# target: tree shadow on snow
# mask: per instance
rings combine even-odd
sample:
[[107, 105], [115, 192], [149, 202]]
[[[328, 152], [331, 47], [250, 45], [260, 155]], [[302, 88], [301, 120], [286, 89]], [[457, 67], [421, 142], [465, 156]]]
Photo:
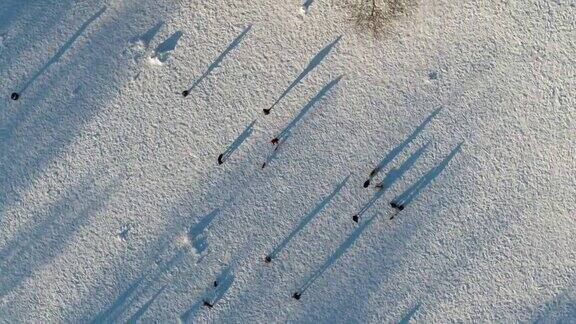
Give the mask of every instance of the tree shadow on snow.
[[[83, 25], [70, 28], [78, 33], [67, 36], [69, 41], [58, 45], [56, 54], [50, 52], [45, 62], [36, 72], [28, 72], [20, 81], [26, 88], [26, 93], [17, 101], [12, 101], [7, 95], [2, 96], [6, 107], [0, 114], [0, 149], [3, 153], [0, 157], [0, 214], [9, 204], [18, 200], [19, 192], [25, 192], [25, 189], [39, 177], [46, 165], [64, 151], [84, 127], [110, 99], [118, 95], [119, 84], [129, 80], [128, 65], [118, 64], [124, 62], [121, 54], [133, 35], [130, 30], [133, 15], [138, 18], [139, 14], [128, 5], [119, 12], [111, 10], [91, 12], [87, 12], [80, 21]], [[81, 35], [82, 41], [76, 40]]]
[[401, 324], [409, 324], [411, 320], [419, 310], [421, 306], [421, 303], [418, 303], [410, 309], [402, 318], [398, 323]]
[[[47, 33], [53, 32], [54, 27], [57, 27], [64, 17], [70, 14], [69, 10], [74, 6], [74, 1], [68, 0], [58, 1], [58, 7], [49, 1], [35, 1], [5, 0], [0, 3], [0, 35], [5, 37], [4, 42], [7, 54], [0, 56], [0, 73], [3, 73], [12, 67], [12, 62], [19, 62], [19, 54], [30, 48], [33, 48], [36, 43], [48, 37]], [[16, 30], [16, 24], [19, 27], [25, 26], [24, 30]]]
[[[197, 264], [200, 260], [192, 255], [191, 248], [203, 247], [199, 253], [210, 253], [206, 251], [207, 242], [206, 232], [217, 225], [221, 213], [231, 205], [236, 194], [241, 194], [246, 185], [259, 173], [257, 167], [248, 159], [227, 169], [214, 165], [212, 170], [206, 170], [205, 179], [197, 181], [202, 192], [183, 196], [181, 200], [165, 210], [160, 216], [170, 220], [153, 241], [148, 243], [138, 257], [146, 264], [153, 264], [141, 268], [139, 277], [134, 278], [133, 273], [134, 269], [123, 266], [121, 260], [111, 260], [109, 266], [117, 270], [114, 276], [119, 283], [114, 288], [115, 294], [106, 293], [102, 295], [99, 282], [91, 297], [80, 301], [81, 309], [90, 310], [101, 310], [96, 314], [82, 314], [79, 321], [96, 323], [109, 322], [116, 322], [140, 316], [141, 311], [148, 312], [147, 302], [142, 302], [143, 296], [160, 283], [178, 286], [178, 282], [191, 280], [191, 277], [180, 277], [166, 274], [177, 265], [186, 262], [185, 268], [193, 267], [194, 263], [190, 261], [194, 258]], [[213, 302], [217, 302], [224, 294], [223, 289], [228, 285], [224, 284], [217, 290], [211, 288], [202, 293], [198, 298], [194, 298], [195, 302], [180, 313], [180, 321], [187, 322], [193, 320], [203, 308], [205, 298], [209, 298]], [[152, 263], [157, 263], [158, 255], [172, 255], [164, 266], [157, 267]], [[174, 241], [182, 235], [188, 236], [189, 245], [177, 246]], [[138, 303], [143, 303], [131, 316], [130, 312]], [[99, 303], [100, 300], [108, 300], [103, 304]], [[194, 247], [194, 241], [199, 243]], [[132, 282], [127, 285], [123, 282]], [[236, 185], [230, 186], [230, 182]]]
[[[530, 322], [535, 323], [571, 323], [576, 320], [576, 284], [575, 284], [566, 288], [560, 293], [550, 300], [542, 304], [533, 314]], [[573, 278], [575, 282], [576, 278]]]
[[21, 231], [9, 239], [6, 245], [0, 251], [0, 296], [4, 296], [15, 288], [23, 281], [32, 275], [34, 271], [58, 255], [77, 231], [89, 222], [100, 210], [116, 189], [116, 184], [111, 184], [103, 188], [99, 188], [93, 183], [94, 178], [88, 177], [75, 186], [71, 188], [49, 207], [40, 211], [35, 215], [29, 217], [35, 221], [29, 229]]
[[[90, 323], [115, 323], [127, 316], [128, 310], [144, 296], [167, 274], [175, 267], [183, 261], [187, 253], [185, 249], [178, 249], [172, 252], [166, 252], [169, 248], [166, 246], [158, 251], [158, 255], [165, 253], [172, 253], [167, 260], [157, 265], [158, 260], [156, 260], [135, 279], [123, 290], [103, 309], [89, 320]], [[128, 318], [128, 322], [137, 320], [142, 317], [151, 305], [165, 289], [167, 285], [163, 285], [143, 304]], [[81, 322], [87, 322], [86, 317]], [[120, 283], [116, 288], [122, 286]]]
[[[31, 66], [29, 71], [17, 81], [21, 84], [27, 85], [26, 95], [16, 101], [10, 99], [9, 94], [0, 96], [0, 104], [4, 106], [0, 114], [0, 214], [0, 222], [11, 205], [19, 202], [21, 195], [35, 183], [50, 163], [66, 150], [85, 125], [91, 121], [101, 108], [117, 96], [122, 84], [131, 78], [129, 65], [124, 64], [123, 51], [128, 45], [135, 25], [149, 26], [148, 22], [139, 22], [142, 15], [135, 6], [145, 6], [149, 3], [159, 7], [158, 1], [144, 1], [127, 4], [119, 10], [97, 11], [103, 8], [97, 6], [95, 12], [81, 4], [73, 4], [79, 18], [70, 29], [73, 34], [64, 36], [53, 52], [48, 53], [38, 66]], [[43, 265], [59, 255], [77, 231], [89, 223], [104, 205], [119, 183], [115, 182], [104, 188], [96, 188], [92, 179], [81, 179], [79, 185], [63, 189], [64, 193], [54, 203], [28, 216], [34, 222], [31, 226], [7, 237], [0, 251], [0, 297], [14, 290]], [[51, 12], [66, 8], [68, 2], [62, 1], [49, 3], [26, 1], [11, 1], [0, 4], [0, 17], [10, 17], [9, 21], [0, 19], [3, 28], [22, 17], [17, 11], [35, 10]]]

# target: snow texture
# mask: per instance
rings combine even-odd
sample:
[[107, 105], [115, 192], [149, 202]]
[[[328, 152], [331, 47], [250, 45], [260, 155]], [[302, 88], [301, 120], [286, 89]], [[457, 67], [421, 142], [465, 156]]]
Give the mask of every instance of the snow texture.
[[[376, 322], [576, 322], [576, 2], [572, 0], [498, 1], [404, 0], [410, 9], [387, 20], [382, 37], [374, 39], [371, 32], [355, 27], [350, 7], [334, 0], [182, 1], [158, 0], [29, 1], [1, 0], [0, 15], [0, 322]], [[394, 198], [404, 204], [402, 212], [389, 206]], [[357, 224], [351, 217], [369, 203]], [[420, 130], [418, 126], [436, 111], [436, 115]], [[281, 133], [281, 142], [270, 143]]]

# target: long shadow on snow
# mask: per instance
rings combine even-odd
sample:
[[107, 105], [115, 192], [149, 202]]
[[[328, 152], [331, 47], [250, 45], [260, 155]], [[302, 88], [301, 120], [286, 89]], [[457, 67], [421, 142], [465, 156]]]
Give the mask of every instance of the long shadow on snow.
[[[410, 240], [411, 237], [418, 233], [419, 229], [420, 220], [416, 219], [415, 223], [400, 223], [398, 227], [388, 230], [380, 234], [383, 240], [378, 246], [374, 247], [372, 254], [363, 256], [363, 260], [369, 262], [368, 266], [364, 261], [361, 264], [362, 269], [375, 267], [382, 270], [377, 273], [370, 273], [370, 276], [360, 277], [360, 285], [366, 285], [366, 289], [360, 291], [355, 298], [358, 300], [366, 300], [379, 286], [374, 284], [374, 280], [383, 281], [387, 277], [386, 273], [394, 273], [394, 268], [398, 259], [403, 257], [403, 245]], [[332, 300], [330, 305], [324, 311], [341, 321], [345, 321], [349, 314], [335, 311], [336, 310], [350, 303], [346, 299], [338, 301]], [[396, 303], [395, 294], [400, 294], [400, 292], [390, 292], [390, 299], [382, 302]], [[410, 286], [419, 284], [416, 277], [414, 282]], [[434, 209], [426, 211], [430, 214], [434, 214]], [[433, 168], [432, 170], [440, 167], [443, 163]], [[408, 287], [400, 287], [400, 289], [408, 289]], [[314, 316], [322, 316], [321, 312]], [[454, 151], [461, 147], [457, 146]], [[362, 311], [357, 308], [356, 312]], [[410, 263], [410, 259], [405, 261]], [[334, 307], [331, 312], [330, 307]], [[422, 297], [420, 296], [411, 296], [414, 297]], [[442, 162], [447, 162], [446, 159]]]
[[[0, 137], [7, 138], [18, 136], [14, 133], [20, 123], [22, 123], [29, 114], [32, 109], [34, 109], [39, 100], [47, 96], [54, 87], [51, 85], [45, 85], [40, 88], [35, 100], [23, 106], [19, 106], [12, 105], [16, 111], [11, 114], [8, 110], [0, 121]], [[50, 59], [37, 71], [33, 75], [16, 93], [18, 96], [22, 96], [26, 89], [53, 64], [59, 61], [62, 56], [74, 43], [79, 36], [84, 33], [90, 24], [103, 14], [106, 9], [106, 6], [101, 9], [86, 21], [82, 25], [59, 49], [54, 56]]]
[[262, 168], [266, 167], [276, 156], [279, 148], [290, 136], [293, 129], [297, 124], [315, 105], [318, 102], [341, 80], [342, 76], [340, 76], [335, 79], [331, 81], [327, 84], [305, 105], [300, 111], [296, 117], [271, 141], [276, 147], [270, 152], [262, 166]]
[[[223, 206], [237, 196], [242, 196], [246, 190], [250, 189], [248, 185], [255, 178], [261, 177], [262, 173], [253, 167], [255, 157], [246, 157], [230, 168], [214, 166], [214, 168], [206, 170], [203, 180], [197, 181], [196, 190], [190, 190], [191, 194], [186, 195], [176, 203], [160, 212], [162, 216], [172, 221], [162, 228], [156, 240], [145, 247], [144, 252], [140, 253], [140, 260], [150, 260], [152, 254], [167, 247], [173, 243], [175, 238], [180, 236], [182, 232], [198, 233], [202, 226], [196, 227], [189, 224], [200, 223], [205, 224], [204, 219], [198, 221], [196, 215], [201, 211], [214, 210], [214, 206]], [[116, 298], [110, 301], [109, 306], [96, 316], [84, 314], [80, 316], [81, 321], [86, 321], [110, 318], [119, 318], [132, 303], [131, 301], [142, 284], [137, 278], [133, 283], [133, 287], [129, 287]], [[126, 277], [132, 276], [132, 270], [128, 269], [118, 260], [111, 260], [110, 266], [118, 270], [112, 275], [118, 281], [124, 282]], [[101, 296], [92, 296], [79, 302], [82, 309], [101, 309], [102, 305], [94, 301], [109, 297]], [[192, 307], [191, 316], [201, 309], [203, 301], [199, 300]], [[174, 278], [174, 280], [193, 280], [189, 278]], [[211, 216], [210, 224], [215, 220]], [[107, 280], [112, 280], [109, 275]], [[97, 286], [94, 291], [99, 291]]]
[[221, 300], [233, 283], [234, 279], [233, 269], [227, 265], [217, 277], [211, 286], [204, 292], [202, 297], [188, 308], [185, 312], [181, 314], [179, 318], [182, 323], [193, 323], [195, 318], [202, 308], [202, 306], [210, 308], [214, 307], [219, 300]]
[[[404, 246], [420, 232], [424, 223], [420, 217], [411, 218], [412, 222], [400, 222], [398, 227], [386, 228], [379, 234], [382, 239], [370, 254], [363, 254], [361, 263], [345, 265], [353, 270], [361, 271], [367, 269], [377, 269], [369, 274], [354, 278], [354, 286], [366, 287], [351, 293], [349, 286], [344, 285], [339, 289], [328, 290], [332, 297], [323, 300], [319, 298], [302, 305], [302, 311], [291, 319], [297, 322], [326, 322], [327, 317], [331, 322], [349, 322], [368, 321], [374, 318], [369, 316], [375, 312], [373, 303], [368, 303], [371, 296], [380, 301], [387, 307], [399, 302], [397, 296], [405, 297], [407, 293], [417, 298], [421, 295], [413, 295], [412, 287], [420, 287], [425, 290], [429, 289], [428, 278], [416, 278], [408, 284], [397, 285], [397, 289], [393, 291], [386, 291], [385, 295], [376, 294], [381, 283], [388, 281], [390, 276], [396, 271], [403, 270], [400, 264], [403, 259], [408, 265], [412, 264], [412, 260], [405, 256]], [[426, 217], [432, 217], [439, 216], [434, 208], [426, 212]], [[506, 225], [496, 231], [497, 234], [490, 235], [488, 239], [492, 241], [497, 240], [498, 235]], [[349, 301], [352, 297], [361, 302], [354, 307]], [[537, 317], [550, 318], [541, 314], [533, 316], [535, 322]], [[570, 314], [570, 307], [565, 307], [565, 314]], [[460, 268], [460, 264], [453, 263], [451, 267]], [[469, 80], [476, 80], [475, 76], [471, 75]], [[418, 242], [423, 241], [419, 237]]]
[[[213, 182], [213, 173], [206, 175], [205, 182], [198, 187], [206, 189], [198, 195], [185, 197], [180, 202], [175, 204], [163, 214], [166, 218], [172, 220], [153, 243], [147, 245], [146, 253], [141, 255], [141, 258], [155, 263], [158, 255], [162, 254], [171, 247], [175, 237], [185, 230], [187, 235], [196, 235], [200, 237], [207, 227], [211, 225], [221, 208], [212, 209], [211, 213], [197, 220], [198, 210], [206, 210], [206, 205], [213, 206], [219, 201], [223, 202], [216, 205], [223, 206], [230, 202], [230, 196], [236, 195], [253, 178], [249, 176], [236, 187], [231, 185], [229, 191], [223, 190], [224, 184], [237, 183], [239, 176], [247, 171], [241, 167], [251, 166], [248, 160], [245, 165], [236, 165], [235, 169], [225, 170], [224, 176], [218, 178], [218, 182]], [[124, 288], [117, 287], [119, 293], [115, 298], [111, 298], [109, 304], [98, 315], [88, 314], [82, 315], [80, 321], [84, 322], [99, 323], [117, 322], [124, 317], [127, 310], [147, 291], [168, 271], [176, 264], [180, 263], [187, 250], [179, 248], [165, 265], [156, 271], [144, 269], [139, 277], [133, 280], [131, 284]], [[132, 271], [119, 264], [111, 263], [111, 266], [118, 266], [120, 270], [115, 274], [116, 280], [125, 281], [123, 277], [132, 276]], [[203, 299], [208, 296], [205, 292], [197, 302], [188, 309], [188, 317], [193, 318], [202, 307]], [[101, 309], [102, 305], [95, 304], [96, 296], [81, 302], [82, 309]], [[256, 176], [261, 174], [254, 168], [251, 175]], [[220, 170], [215, 166], [215, 170]]]
[[[75, 3], [71, 0], [54, 2], [47, 1], [4, 0], [0, 2], [0, 35], [7, 35], [3, 43], [5, 47], [0, 56], [0, 74], [5, 73], [15, 65], [20, 64], [21, 60], [21, 56], [27, 49], [39, 47], [43, 47], [43, 45], [37, 45], [50, 34], [58, 32], [55, 26], [59, 26], [64, 18], [71, 15], [71, 9], [75, 7]], [[13, 28], [15, 23], [26, 27], [18, 33]], [[0, 86], [0, 91], [9, 90]], [[90, 5], [100, 7], [97, 2]], [[6, 93], [2, 92], [4, 97]]]
[[[95, 316], [90, 322], [95, 324], [102, 323], [109, 323], [118, 322], [130, 307], [143, 295], [155, 285], [159, 281], [162, 276], [182, 261], [186, 254], [185, 249], [179, 249], [172, 255], [168, 261], [162, 264], [156, 269], [153, 268], [146, 270], [127, 287], [123, 292], [118, 295], [110, 305]], [[132, 317], [138, 317], [142, 315], [156, 298], [165, 288], [161, 288], [156, 294], [135, 313]], [[163, 253], [162, 249], [159, 253]]]
[[304, 69], [279, 97], [269, 108], [263, 110], [264, 114], [269, 114], [272, 109], [298, 84], [302, 79], [322, 62], [331, 51], [335, 45], [339, 42], [342, 36], [338, 36], [334, 41], [326, 46], [321, 50], [310, 60], [308, 64]]
[[204, 298], [204, 305], [211, 308], [219, 301], [220, 301], [233, 284], [235, 276], [234, 275], [233, 270], [231, 266], [226, 266], [214, 282], [214, 288], [207, 297]]
[[[28, 89], [29, 94], [25, 100], [9, 103], [17, 109], [27, 112], [28, 116], [16, 111], [17, 118], [1, 118], [0, 123], [0, 149], [3, 153], [0, 157], [0, 215], [6, 204], [16, 200], [19, 194], [38, 177], [45, 165], [62, 152], [73, 139], [84, 124], [88, 122], [116, 91], [118, 83], [122, 81], [124, 75], [124, 69], [114, 62], [121, 62], [121, 52], [126, 44], [124, 30], [130, 27], [131, 15], [135, 15], [128, 6], [125, 11], [118, 14], [112, 22], [104, 22], [100, 28], [91, 32], [89, 44], [81, 44], [74, 57], [63, 59], [53, 66], [43, 86], [35, 93], [31, 91], [39, 87], [33, 86]], [[82, 92], [80, 96], [67, 95], [69, 85], [59, 80], [67, 80], [76, 76], [87, 90]], [[65, 93], [62, 100], [56, 96]]]
[[405, 316], [397, 323], [402, 324], [409, 324], [414, 315], [416, 314], [421, 306], [421, 303], [418, 303], [407, 312]]
[[105, 11], [107, 7], [104, 7], [94, 14], [80, 26], [78, 30], [66, 41], [54, 55], [51, 59], [50, 59], [37, 71], [30, 77], [18, 91], [15, 91], [21, 96], [31, 84], [41, 75], [53, 64], [57, 62], [68, 49], [73, 45], [77, 38], [81, 36], [89, 26], [93, 22], [101, 16]]
[[135, 314], [128, 319], [126, 323], [133, 324], [137, 324], [140, 319], [147, 311], [154, 302], [163, 291], [165, 290], [166, 286], [164, 286], [158, 290], [145, 304], [141, 306]]
[[227, 148], [218, 158], [218, 163], [220, 164], [224, 163], [241, 144], [251, 135], [253, 131], [253, 127], [256, 121], [256, 119], [250, 123], [245, 129]]
[[187, 323], [193, 323], [193, 321], [197, 315], [201, 310], [204, 302], [202, 298], [200, 298], [183, 313], [181, 314], [179, 318], [181, 323], [189, 324]]
[[213, 62], [203, 74], [197, 79], [193, 83], [188, 89], [181, 92], [185, 98], [193, 89], [197, 87], [200, 82], [205, 78], [215, 69], [219, 66], [227, 55], [235, 48], [240, 44], [242, 40], [251, 29], [253, 25], [248, 25], [228, 46]]
[[[362, 317], [374, 310], [374, 303], [368, 303], [369, 297], [378, 287], [374, 280], [386, 280], [390, 274], [394, 273], [394, 268], [398, 265], [394, 260], [406, 254], [403, 249], [413, 236], [419, 232], [419, 224], [410, 224], [406, 222], [397, 227], [382, 226], [377, 233], [380, 249], [359, 255], [361, 259], [356, 262], [349, 262], [341, 265], [350, 271], [346, 273], [353, 273], [354, 278], [348, 277], [346, 281], [352, 284], [339, 287], [334, 291], [332, 288], [328, 289], [336, 294], [322, 301], [323, 295], [314, 295], [305, 303], [301, 305], [301, 312], [292, 319], [297, 322], [335, 322], [339, 323], [364, 321], [368, 321], [366, 317]], [[339, 247], [341, 254], [334, 253], [331, 257], [343, 255], [346, 251], [342, 246], [351, 247], [354, 242], [345, 242]], [[364, 231], [360, 224], [353, 233]], [[351, 308], [351, 305], [365, 306], [366, 310], [359, 308]], [[361, 304], [349, 302], [352, 297], [357, 301]], [[325, 293], [329, 287], [324, 286], [321, 293]], [[347, 241], [359, 238], [348, 237]], [[390, 306], [397, 300], [391, 300]], [[367, 269], [373, 269], [368, 272], [363, 272]], [[339, 282], [343, 282], [344, 278], [340, 278]], [[379, 216], [373, 216], [368, 221]]]
[[[300, 299], [303, 293], [332, 265], [349, 249], [364, 230], [373, 220], [376, 215], [375, 215], [360, 225], [336, 250], [304, 283], [293, 295], [293, 298]], [[426, 184], [424, 187], [432, 181], [445, 167], [453, 156], [460, 150], [462, 143], [460, 143], [441, 163], [430, 170], [424, 177], [426, 180]], [[408, 169], [422, 153], [429, 144], [426, 144], [413, 154], [399, 169]], [[406, 241], [413, 235], [416, 233], [416, 229], [412, 229], [406, 232], [400, 230], [393, 234], [397, 237], [396, 241]], [[392, 246], [387, 246], [388, 250], [393, 251], [397, 250]], [[338, 315], [332, 314], [340, 321], [344, 319]], [[394, 181], [382, 181], [387, 182], [389, 187]], [[405, 317], [409, 315], [413, 316], [413, 312], [409, 312]], [[392, 177], [397, 177], [397, 174]], [[375, 259], [373, 262], [377, 262]]]
[[207, 249], [208, 245], [207, 239], [204, 235], [209, 226], [213, 226], [212, 224], [215, 218], [220, 214], [221, 210], [229, 205], [233, 200], [233, 198], [229, 198], [219, 207], [215, 208], [209, 213], [202, 217], [195, 223], [189, 227], [187, 234], [190, 244], [194, 249], [196, 254], [200, 256], [196, 263], [198, 263], [203, 260], [204, 255], [201, 254]]
[[442, 108], [438, 108], [431, 113], [406, 139], [401, 143], [390, 151], [378, 164], [371, 172], [368, 179], [365, 181], [364, 186], [365, 188], [369, 186], [372, 179], [382, 170], [403, 150], [424, 130], [427, 124], [431, 122], [434, 117], [440, 112]]
[[307, 214], [301, 220], [288, 236], [287, 236], [274, 248], [272, 252], [267, 255], [265, 259], [268, 262], [270, 262], [278, 256], [278, 255], [297, 234], [316, 216], [321, 213], [326, 206], [341, 190], [346, 184], [351, 175], [348, 175], [343, 181], [339, 183], [331, 193], [327, 196], [320, 200], [316, 207]]
[[[375, 280], [385, 280], [388, 274], [393, 273], [396, 264], [390, 261], [398, 256], [402, 256], [405, 252], [400, 248], [409, 241], [411, 237], [418, 233], [418, 224], [403, 224], [395, 228], [384, 227], [385, 232], [376, 234], [381, 240], [381, 249], [369, 255], [362, 255], [362, 262], [350, 264], [341, 265], [349, 269], [348, 273], [359, 274], [354, 278], [346, 278], [354, 282], [355, 286], [364, 288], [357, 290], [355, 294], [350, 291], [350, 286], [335, 291], [333, 296], [323, 301], [315, 295], [306, 303], [302, 304], [301, 312], [292, 319], [297, 322], [349, 322], [368, 321], [368, 317], [360, 317], [364, 314], [361, 308], [353, 306], [359, 304], [359, 306], [365, 305], [368, 309], [373, 311], [372, 307], [366, 304], [370, 295], [377, 287]], [[344, 254], [365, 229], [367, 222], [371, 222], [375, 215], [359, 226], [355, 230], [325, 262], [321, 268], [314, 273], [317, 277], [312, 276], [314, 281], [320, 277], [321, 273], [334, 264], [337, 259]], [[378, 271], [364, 272], [368, 269], [377, 269]], [[395, 302], [394, 298], [388, 302], [391, 306]], [[351, 303], [350, 298], [354, 298], [358, 303]]]
[[456, 154], [460, 152], [462, 144], [463, 143], [459, 143], [450, 153], [447, 157], [445, 157], [441, 163], [431, 169], [425, 174], [416, 182], [397, 197], [390, 203], [392, 207], [402, 210], [425, 188], [445, 169], [448, 164]]
[[203, 234], [207, 227], [211, 224], [215, 217], [219, 214], [220, 210], [219, 208], [215, 208], [214, 210], [202, 218], [199, 222], [192, 226], [190, 228], [188, 232], [188, 237], [190, 242], [192, 246], [196, 251], [197, 254], [200, 254], [206, 250], [208, 244]]
[[[122, 53], [117, 47], [124, 46], [124, 40], [115, 41], [118, 37], [118, 30], [123, 30], [115, 24], [111, 25], [106, 23], [102, 28], [92, 33], [91, 40], [98, 37], [106, 46], [96, 47], [96, 54], [90, 55], [88, 60], [77, 60], [66, 66], [55, 65], [54, 69], [58, 68], [59, 74], [51, 73], [54, 80], [56, 76], [66, 79], [66, 75], [77, 74], [76, 67], [78, 62], [87, 67], [86, 76], [82, 81], [89, 87], [93, 81], [107, 80], [97, 84], [79, 100], [85, 103], [90, 103], [90, 109], [82, 109], [73, 113], [72, 117], [61, 119], [62, 115], [52, 119], [37, 118], [25, 131], [24, 136], [5, 138], [1, 144], [6, 148], [16, 148], [4, 155], [1, 161], [9, 167], [15, 160], [17, 165], [9, 171], [2, 171], [6, 175], [0, 190], [12, 193], [34, 181], [43, 167], [65, 148], [82, 124], [86, 123], [102, 103], [102, 99], [106, 98], [118, 88], [114, 85], [119, 82], [122, 69], [115, 65], [115, 58], [107, 56], [111, 53]], [[186, 220], [180, 219], [175, 222], [175, 226], [166, 231], [166, 235], [161, 235], [158, 242], [166, 242], [166, 237], [172, 234], [174, 228]], [[131, 10], [127, 8], [126, 13], [121, 15], [116, 21], [132, 23]], [[45, 144], [42, 127], [55, 130], [51, 135], [54, 139]], [[42, 115], [43, 110], [60, 109], [60, 103], [56, 103], [51, 107], [38, 107], [37, 112]], [[65, 112], [70, 111], [77, 106], [78, 102], [70, 102], [66, 107]], [[40, 152], [31, 152], [28, 148], [41, 147]], [[134, 289], [128, 289], [128, 295], [132, 296]], [[46, 81], [42, 83], [53, 85], [55, 82]], [[135, 282], [136, 288], [140, 286], [140, 282]], [[113, 308], [111, 313], [116, 313], [117, 308]], [[38, 98], [37, 102], [41, 101], [45, 98]], [[216, 186], [213, 190], [220, 190]], [[34, 88], [30, 87], [29, 92]]]
[[358, 222], [360, 218], [369, 208], [373, 206], [376, 201], [381, 198], [384, 194], [395, 182], [401, 178], [407, 170], [409, 170], [418, 159], [426, 150], [430, 143], [427, 143], [413, 153], [398, 169], [394, 168], [389, 171], [386, 175], [384, 179], [378, 184], [379, 189], [367, 203], [360, 209], [358, 213], [353, 216], [353, 221]]
[[36, 222], [31, 229], [19, 232], [9, 240], [5, 247], [0, 252], [0, 296], [7, 294], [15, 288], [23, 281], [33, 274], [35, 270], [59, 254], [68, 242], [70, 238], [96, 214], [108, 200], [115, 190], [116, 184], [109, 185], [105, 188], [95, 188], [92, 183], [92, 178], [87, 178], [77, 186], [71, 189], [61, 198], [46, 210], [32, 217]]
[[552, 298], [552, 299], [542, 304], [536, 312], [532, 316], [530, 322], [535, 324], [546, 323], [572, 323], [576, 318], [576, 278], [573, 278], [574, 284], [567, 287], [560, 293]]
[[[135, 43], [140, 42], [145, 46], [143, 47], [148, 47], [152, 41], [153, 39], [165, 23], [161, 19], [160, 21], [150, 28], [147, 31], [140, 35], [138, 35], [134, 37], [129, 41], [134, 44]], [[160, 47], [160, 45], [156, 48]]]
[[373, 221], [378, 214], [375, 214], [355, 229], [341, 244], [310, 277], [303, 283], [293, 295], [292, 297], [296, 299], [300, 299], [302, 294], [332, 265], [349, 249], [360, 236], [364, 231]]
[[[153, 57], [157, 58], [159, 61], [164, 62], [167, 60], [168, 56], [167, 54], [175, 49], [179, 40], [184, 33], [180, 31], [176, 31], [167, 39], [156, 47]], [[144, 37], [150, 37], [145, 35]]]

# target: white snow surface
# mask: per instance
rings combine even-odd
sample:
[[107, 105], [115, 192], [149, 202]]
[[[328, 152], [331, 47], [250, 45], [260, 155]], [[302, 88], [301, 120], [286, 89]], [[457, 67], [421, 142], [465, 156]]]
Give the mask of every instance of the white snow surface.
[[[314, 0], [304, 12], [301, 1], [54, 0], [50, 1], [1, 0], [0, 15], [0, 322], [179, 322], [471, 322], [576, 322], [576, 4], [575, 0], [489, 1], [412, 1], [410, 11], [387, 22], [385, 35], [377, 40], [354, 25], [348, 8], [328, 0]], [[428, 149], [355, 224], [351, 218], [377, 191], [362, 186], [370, 172], [388, 152], [405, 140], [428, 115], [441, 106], [439, 114], [374, 180], [379, 182], [392, 167], [398, 167], [420, 146], [430, 141]], [[435, 166], [461, 141], [462, 149], [436, 178], [392, 220], [389, 202]], [[328, 82], [343, 77], [295, 126], [267, 168], [260, 167], [273, 148], [270, 142]], [[269, 265], [262, 260], [350, 173], [350, 179], [338, 194], [294, 236]], [[331, 52], [266, 115], [261, 112], [275, 101], [320, 50], [341, 36]], [[254, 131], [221, 166], [215, 160], [255, 118]], [[216, 294], [213, 283], [227, 268], [232, 279], [212, 308], [201, 306], [202, 300]], [[206, 72], [230, 43], [251, 25], [247, 33], [185, 98], [181, 94]], [[215, 209], [221, 210], [198, 238], [187, 232]], [[328, 259], [328, 267], [296, 300], [291, 297]], [[153, 58], [158, 46], [176, 32], [183, 32], [174, 47]], [[330, 258], [362, 225], [366, 229], [335, 260]], [[148, 42], [142, 36], [160, 21], [164, 23]], [[10, 100], [10, 93], [26, 87], [18, 101]]]

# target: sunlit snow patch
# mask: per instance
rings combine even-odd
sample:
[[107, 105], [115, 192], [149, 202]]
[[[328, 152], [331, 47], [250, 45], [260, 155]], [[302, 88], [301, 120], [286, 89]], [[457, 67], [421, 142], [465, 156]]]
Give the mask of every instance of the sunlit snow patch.
[[157, 57], [153, 56], [155, 57], [149, 57], [147, 61], [150, 65], [161, 66], [163, 65], [163, 61], [162, 61]]

